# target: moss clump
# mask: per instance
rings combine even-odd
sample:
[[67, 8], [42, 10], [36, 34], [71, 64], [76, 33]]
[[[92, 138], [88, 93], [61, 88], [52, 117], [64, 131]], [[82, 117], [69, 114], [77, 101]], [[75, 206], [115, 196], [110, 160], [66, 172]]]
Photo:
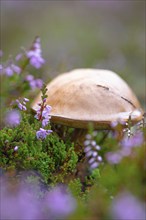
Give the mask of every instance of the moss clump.
[[[39, 172], [41, 176], [42, 176], [46, 183], [51, 183], [64, 182], [65, 176], [71, 174], [75, 169], [77, 163], [78, 157], [74, 150], [74, 146], [71, 142], [66, 145], [63, 140], [61, 140], [55, 132], [49, 135], [43, 140], [37, 139], [36, 135], [36, 131], [40, 129], [40, 122], [35, 119], [31, 114], [22, 113], [22, 120], [20, 124], [16, 127], [12, 128], [7, 127], [3, 128], [0, 132], [0, 156], [1, 158], [0, 165], [3, 169], [7, 171], [11, 169], [18, 171], [27, 170], [33, 170]], [[15, 148], [17, 145], [19, 149], [15, 150]], [[50, 128], [48, 125], [48, 129]]]

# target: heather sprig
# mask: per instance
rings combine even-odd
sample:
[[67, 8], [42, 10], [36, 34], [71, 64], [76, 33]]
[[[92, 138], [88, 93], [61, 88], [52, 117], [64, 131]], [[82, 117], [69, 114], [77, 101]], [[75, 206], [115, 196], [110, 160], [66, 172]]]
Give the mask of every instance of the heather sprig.
[[32, 45], [31, 49], [26, 52], [26, 55], [29, 60], [29, 63], [34, 67], [37, 69], [41, 68], [42, 66], [45, 62], [45, 61], [42, 57], [42, 53], [40, 39], [39, 37], [36, 37]]
[[42, 103], [43, 104], [40, 104], [38, 109], [37, 111], [37, 115], [36, 113], [35, 118], [42, 122], [42, 126], [44, 127], [47, 126], [51, 117], [50, 115], [51, 107], [51, 106], [44, 104], [46, 101], [46, 99], [44, 99]]
[[41, 91], [42, 91], [42, 97], [41, 95], [42, 101], [42, 103], [38, 103], [39, 108], [38, 108], [35, 116], [34, 117], [39, 121], [41, 121], [42, 125], [43, 128], [40, 128], [40, 130], [36, 132], [36, 135], [38, 139], [45, 139], [47, 135], [48, 135], [53, 131], [51, 130], [45, 130], [44, 127], [46, 127], [49, 123], [50, 118], [51, 118], [50, 114], [51, 108], [52, 110], [51, 106], [47, 105], [46, 103], [47, 93], [46, 95], [47, 89], [45, 83], [44, 85]]
[[20, 100], [18, 98], [16, 101], [18, 108], [22, 111], [26, 111], [27, 110], [26, 103], [30, 101], [28, 100], [30, 99], [24, 98]]
[[[31, 65], [36, 68], [38, 69], [39, 68], [45, 63], [45, 61], [41, 56], [41, 51], [40, 38], [38, 37], [36, 37], [30, 49], [26, 51], [23, 47], [23, 52], [18, 54], [15, 59], [14, 61], [12, 57], [10, 57], [6, 63], [2, 63], [0, 66], [0, 74], [3, 76], [7, 76], [13, 83], [13, 87], [14, 85], [14, 81], [17, 80], [17, 83], [15, 84], [16, 90], [22, 90], [23, 87], [24, 89], [24, 86], [20, 86], [19, 88], [19, 84], [25, 84], [26, 82], [29, 84], [29, 88], [30, 88], [33, 90], [37, 88], [42, 88], [43, 83], [42, 79], [38, 78], [35, 79], [34, 76], [30, 75], [33, 77], [30, 81], [29, 77], [30, 79], [29, 74], [27, 78], [27, 68]], [[20, 76], [16, 78], [15, 75]], [[27, 86], [25, 86], [25, 88], [26, 90]]]
[[42, 66], [45, 62], [44, 58], [42, 56], [41, 42], [40, 37], [36, 36], [34, 40], [30, 48], [31, 49], [26, 50], [25, 48], [22, 48], [22, 53], [17, 54], [17, 56], [15, 58], [16, 61], [20, 61], [24, 59], [22, 58], [25, 58], [23, 64], [22, 69], [24, 70], [28, 64], [29, 64], [37, 69], [41, 68]]
[[137, 131], [137, 132], [133, 134], [133, 135], [129, 137], [125, 135], [121, 141], [119, 143], [117, 147], [119, 148], [115, 151], [110, 151], [105, 154], [106, 160], [111, 164], [116, 164], [120, 163], [123, 158], [129, 156], [131, 156], [133, 152], [133, 150], [135, 147], [139, 147], [142, 146], [142, 145], [144, 141], [144, 137], [142, 132], [141, 131]]
[[[41, 54], [41, 48], [40, 41], [37, 37], [33, 43], [31, 47], [31, 49], [27, 50], [23, 49], [23, 52], [16, 55], [15, 59], [11, 56], [10, 55], [7, 61], [2, 60], [1, 64], [0, 65], [0, 72], [1, 78], [3, 83], [1, 83], [1, 119], [2, 122], [0, 126], [3, 127], [5, 124], [5, 117], [6, 107], [10, 105], [13, 102], [11, 101], [17, 99], [17, 104], [18, 108], [22, 111], [26, 111], [27, 108], [25, 104], [21, 103], [24, 101], [19, 100], [19, 97], [24, 96], [32, 97], [35, 90], [37, 89], [41, 89], [43, 85], [43, 81], [41, 78], [34, 76], [30, 73], [32, 70], [31, 65], [34, 61], [35, 58], [35, 64], [34, 68], [36, 66], [38, 61], [40, 66], [42, 66], [44, 62], [43, 57], [42, 59], [40, 58]], [[37, 53], [31, 55], [32, 50]], [[30, 94], [30, 89], [32, 90]]]
[[[1, 75], [5, 75], [9, 77], [13, 76], [15, 73], [19, 75], [21, 72], [21, 68], [16, 64], [15, 63], [12, 58], [12, 57], [9, 59], [8, 60], [5, 64], [2, 64], [1, 62], [0, 67], [0, 73]], [[0, 50], [0, 59], [3, 55], [3, 52], [4, 51]]]
[[87, 134], [86, 136], [86, 140], [84, 142], [84, 146], [85, 146], [84, 150], [86, 157], [88, 160], [89, 165], [91, 169], [95, 169], [96, 168], [101, 164], [103, 159], [102, 160], [102, 156], [99, 153], [99, 152], [101, 149], [101, 148], [96, 142], [94, 139], [96, 137], [97, 133], [95, 130], [92, 134], [91, 136], [91, 134]]

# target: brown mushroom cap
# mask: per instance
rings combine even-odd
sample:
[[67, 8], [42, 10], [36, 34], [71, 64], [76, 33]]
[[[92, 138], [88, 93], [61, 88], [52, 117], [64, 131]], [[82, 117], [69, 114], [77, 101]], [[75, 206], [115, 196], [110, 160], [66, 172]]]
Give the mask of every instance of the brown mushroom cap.
[[[72, 127], [79, 128], [88, 128], [90, 122], [93, 124], [94, 128], [109, 128], [112, 121], [122, 120], [127, 121], [130, 115], [133, 122], [136, 122], [142, 119], [143, 111], [142, 113], [141, 107], [136, 97], [130, 88], [124, 80], [120, 78], [117, 74], [113, 72], [108, 70], [88, 69], [77, 69], [67, 73], [61, 74], [50, 82], [47, 86], [48, 91], [47, 92], [47, 104], [52, 106], [51, 117], [52, 122], [65, 125]], [[38, 108], [38, 103], [41, 102], [41, 92], [34, 101], [32, 105], [32, 109], [36, 111]]]

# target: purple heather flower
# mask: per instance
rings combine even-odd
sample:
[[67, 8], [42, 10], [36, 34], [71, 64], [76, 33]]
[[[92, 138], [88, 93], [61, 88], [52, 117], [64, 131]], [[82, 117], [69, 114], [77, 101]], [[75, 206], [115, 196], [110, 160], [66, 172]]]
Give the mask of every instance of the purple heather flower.
[[13, 75], [13, 71], [9, 66], [5, 68], [5, 74], [8, 76], [12, 76]]
[[106, 158], [109, 163], [112, 164], [116, 164], [120, 163], [120, 162], [124, 156], [125, 157], [131, 155], [132, 151], [133, 146], [134, 147], [137, 147], [141, 145], [142, 144], [144, 140], [143, 134], [142, 132], [138, 132], [131, 137], [130, 138], [126, 137], [121, 141], [121, 145], [119, 150], [115, 152], [109, 152], [106, 154]]
[[23, 98], [22, 103], [17, 99], [16, 101], [17, 105], [20, 110], [25, 111], [27, 110], [26, 106], [26, 102], [28, 102], [30, 100], [26, 98]]
[[93, 155], [93, 153], [91, 149], [90, 152], [89, 150], [86, 154], [87, 159], [88, 158]]
[[27, 81], [32, 81], [34, 78], [34, 76], [30, 74], [26, 76], [25, 79]]
[[48, 194], [46, 198], [46, 202], [48, 209], [49, 214], [52, 216], [52, 219], [57, 219], [55, 218], [63, 219], [73, 212], [75, 210], [76, 206], [76, 202], [74, 198], [72, 197], [70, 193], [68, 193], [66, 189], [62, 187], [57, 187], [48, 193]]
[[19, 188], [14, 188], [14, 184], [13, 183], [13, 188], [9, 181], [4, 179], [3, 180], [1, 183], [1, 206], [0, 204], [1, 219], [12, 219], [27, 220], [34, 219], [38, 220], [41, 219], [39, 215], [40, 215], [40, 208], [41, 204], [34, 198], [33, 193], [28, 190], [25, 186], [17, 187]]
[[21, 53], [20, 53], [16, 55], [15, 60], [18, 61], [22, 58], [23, 54]]
[[36, 89], [36, 82], [34, 78], [33, 80], [29, 81], [29, 85], [32, 90]]
[[94, 162], [95, 162], [96, 159], [93, 157], [91, 157], [88, 161], [88, 162], [90, 165]]
[[39, 120], [39, 119], [41, 112], [41, 106], [39, 106], [37, 110], [36, 115], [34, 117]]
[[96, 141], [92, 140], [91, 143], [91, 145], [95, 147], [97, 145]]
[[49, 121], [49, 119], [52, 117], [48, 118], [44, 118], [42, 121], [42, 126], [44, 127], [48, 125]]
[[29, 75], [25, 78], [26, 80], [27, 81], [28, 81], [31, 88], [33, 90], [37, 88], [41, 89], [43, 85], [43, 81], [42, 80], [38, 78], [39, 79], [33, 79], [35, 78], [31, 75]]
[[101, 147], [98, 145], [96, 145], [95, 148], [97, 150], [101, 150]]
[[86, 137], [86, 139], [91, 139], [93, 137], [89, 134], [87, 134]]
[[126, 147], [130, 148], [134, 147], [139, 146], [143, 143], [144, 139], [143, 134], [142, 132], [137, 132], [137, 133], [133, 135], [133, 136], [129, 138], [125, 137], [122, 141], [121, 143], [122, 147]]
[[145, 220], [146, 218], [146, 216], [145, 205], [141, 202], [135, 197], [130, 193], [128, 192], [123, 192], [113, 199], [112, 206], [111, 204], [110, 212], [113, 220]]
[[28, 98], [24, 98], [22, 99], [26, 102], [29, 102], [29, 99]]
[[118, 152], [108, 152], [106, 155], [106, 157], [107, 161], [111, 164], [117, 164], [121, 161], [122, 157], [122, 155]]
[[32, 47], [26, 54], [26, 55], [29, 59], [30, 64], [33, 66], [37, 69], [41, 68], [41, 67], [45, 62], [46, 61], [42, 58], [42, 54], [40, 42], [40, 38], [38, 37], [37, 37], [34, 42]]
[[21, 119], [21, 116], [18, 110], [12, 110], [8, 112], [7, 113], [5, 117], [5, 123], [11, 127], [16, 126], [20, 123]]
[[51, 109], [52, 109], [52, 107], [48, 105], [46, 105], [42, 113], [42, 116], [46, 118], [47, 117], [49, 117]]
[[4, 70], [4, 71], [7, 76], [11, 76], [15, 73], [20, 74], [21, 72], [21, 68], [20, 67], [15, 65], [16, 64], [11, 64], [11, 65], [6, 67]]
[[[46, 105], [43, 110], [42, 113], [42, 118], [43, 118], [42, 122], [42, 126], [45, 127], [47, 125], [48, 125], [50, 118], [51, 118], [50, 114], [51, 108], [52, 110], [51, 106], [47, 105]], [[41, 106], [40, 105], [37, 111], [37, 114], [35, 116], [36, 119], [39, 119], [41, 113], [40, 108], [41, 110]]]
[[111, 127], [114, 128], [118, 125], [118, 121], [112, 121], [111, 123]]
[[15, 73], [20, 74], [21, 72], [21, 68], [20, 67], [13, 64], [11, 64], [11, 67], [14, 72]]
[[94, 169], [98, 167], [100, 163], [99, 162], [95, 162], [91, 164], [90, 167], [92, 169]]
[[86, 146], [90, 145], [91, 141], [89, 140], [85, 140], [84, 143], [85, 147]]
[[97, 157], [98, 153], [99, 152], [94, 151], [92, 154], [93, 157]]
[[27, 110], [26, 106], [19, 102], [21, 101], [17, 100], [16, 101], [17, 105], [20, 110], [25, 111]]
[[40, 78], [36, 79], [35, 80], [35, 84], [36, 88], [37, 88], [41, 89], [43, 85], [43, 83], [42, 79], [38, 79]]
[[131, 152], [132, 149], [128, 147], [122, 147], [119, 151], [119, 152], [122, 157], [129, 156], [131, 155], [132, 151]]
[[15, 146], [14, 149], [14, 151], [17, 151], [19, 147], [20, 146]]
[[98, 151], [100, 150], [100, 146], [97, 145], [96, 141], [92, 139], [92, 138], [93, 135], [93, 137], [97, 135], [97, 131], [95, 131], [92, 133], [92, 136], [90, 135], [88, 133], [86, 136], [86, 140], [84, 142], [85, 147], [84, 151], [86, 155], [87, 159], [88, 157], [88, 162], [90, 166], [91, 169], [94, 169], [99, 166], [99, 165], [102, 161], [102, 157], [98, 155]]
[[57, 187], [53, 189], [49, 192], [46, 192], [44, 196], [40, 199], [39, 199], [35, 196], [40, 194], [40, 186], [38, 189], [38, 184], [29, 185], [29, 183], [25, 184], [23, 178], [27, 178], [26, 177], [26, 173], [24, 173], [24, 177], [22, 174], [22, 178], [19, 183], [15, 184], [14, 181], [12, 183], [9, 177], [8, 179], [7, 176], [2, 176], [1, 179], [1, 202], [2, 200], [0, 207], [1, 219], [5, 219], [34, 220], [47, 219], [45, 220], [65, 219], [75, 210], [76, 206], [76, 201], [69, 192], [67, 192], [66, 188], [62, 187]]
[[36, 53], [31, 54], [30, 56], [29, 52], [27, 55], [30, 59], [30, 64], [36, 68], [37, 69], [41, 68], [41, 67], [45, 62], [43, 58], [42, 59], [41, 55], [35, 52]]
[[102, 162], [102, 158], [103, 157], [99, 156], [97, 158], [99, 162]]
[[51, 131], [53, 130], [46, 130], [42, 128], [40, 128], [40, 130], [36, 132], [37, 139], [45, 139], [47, 136], [48, 135], [53, 132]]
[[87, 146], [86, 148], [85, 146], [84, 152], [86, 153], [90, 151], [91, 151], [91, 146]]

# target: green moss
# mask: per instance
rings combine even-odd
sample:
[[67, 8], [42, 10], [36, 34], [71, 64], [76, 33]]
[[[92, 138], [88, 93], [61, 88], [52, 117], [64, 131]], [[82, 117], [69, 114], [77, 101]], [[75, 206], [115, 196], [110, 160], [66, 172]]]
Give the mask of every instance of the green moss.
[[[42, 176], [46, 182], [52, 182], [56, 183], [61, 179], [62, 183], [65, 176], [69, 173], [73, 172], [76, 166], [78, 158], [74, 150], [74, 145], [71, 143], [65, 144], [63, 140], [61, 140], [55, 132], [51, 134], [44, 140], [38, 140], [36, 137], [36, 131], [39, 130], [40, 124], [31, 114], [22, 113], [22, 122], [18, 126], [14, 128], [10, 128], [6, 127], [0, 131], [0, 145], [1, 167], [6, 170], [9, 170], [10, 167], [12, 167], [18, 171], [23, 170], [34, 170], [39, 172]], [[14, 149], [15, 146], [18, 146], [18, 150], [16, 152]], [[50, 129], [49, 125], [47, 129]]]

